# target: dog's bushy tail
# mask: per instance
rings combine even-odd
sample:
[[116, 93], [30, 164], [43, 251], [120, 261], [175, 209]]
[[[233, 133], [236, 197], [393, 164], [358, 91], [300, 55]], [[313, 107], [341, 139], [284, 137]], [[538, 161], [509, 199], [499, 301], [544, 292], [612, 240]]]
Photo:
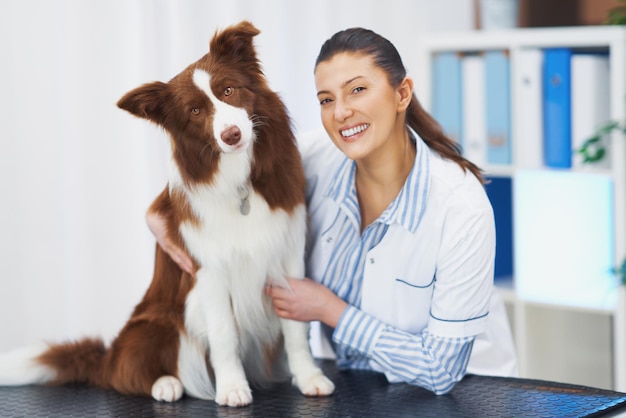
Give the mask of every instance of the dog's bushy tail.
[[20, 349], [0, 355], [0, 386], [13, 386], [33, 384], [47, 384], [60, 385], [70, 383], [85, 383], [97, 386], [103, 386], [103, 367], [106, 351], [106, 347], [101, 339], [85, 339], [78, 341], [52, 345], [41, 345]]
[[53, 381], [47, 382], [54, 384], [81, 383], [85, 383], [96, 386], [102, 386], [103, 382], [103, 364], [106, 352], [106, 347], [101, 339], [85, 339], [75, 342], [69, 342], [50, 346], [46, 351], [36, 358], [36, 362], [55, 371], [55, 377]]

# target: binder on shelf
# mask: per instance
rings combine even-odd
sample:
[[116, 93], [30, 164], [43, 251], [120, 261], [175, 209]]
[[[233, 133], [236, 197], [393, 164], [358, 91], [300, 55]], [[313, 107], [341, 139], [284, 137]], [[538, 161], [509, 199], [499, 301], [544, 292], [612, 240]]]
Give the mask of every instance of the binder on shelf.
[[572, 163], [571, 120], [571, 50], [567, 48], [544, 49], [544, 71], [543, 75], [544, 93], [544, 162], [547, 167], [558, 168], [570, 168]]
[[457, 53], [451, 52], [442, 52], [434, 55], [433, 60], [433, 85], [432, 89], [433, 105], [433, 116], [441, 125], [445, 133], [456, 142], [463, 146], [462, 129], [462, 83], [461, 58]]
[[461, 58], [462, 76], [462, 112], [463, 116], [462, 123], [463, 153], [466, 158], [481, 168], [487, 163], [487, 138], [486, 121], [485, 68], [483, 56], [480, 54], [466, 54]]
[[517, 57], [517, 71], [514, 83], [518, 100], [518, 111], [516, 112], [515, 135], [516, 140], [522, 143], [515, 145], [515, 161], [517, 166], [529, 168], [542, 168], [544, 163], [543, 149], [543, 50], [535, 48], [519, 50]]
[[510, 74], [509, 52], [502, 50], [493, 50], [484, 53], [485, 66], [486, 110], [487, 138], [487, 163], [492, 164], [511, 164], [512, 160], [511, 153], [512, 149], [511, 136]]
[[[571, 60], [571, 89], [572, 99], [571, 103], [572, 121], [572, 151], [579, 149], [587, 139], [591, 137], [601, 125], [610, 119], [609, 60], [608, 55], [594, 54], [573, 54]], [[606, 136], [600, 141], [607, 153], [603, 159], [593, 164], [594, 167], [610, 168], [609, 150], [610, 142]], [[582, 157], [573, 152], [573, 167], [583, 167]]]
[[492, 206], [494, 213], [496, 232], [496, 248], [494, 277], [494, 281], [507, 280], [513, 277], [514, 262], [513, 255], [514, 251], [513, 226], [513, 198], [512, 181], [511, 177], [488, 177], [488, 182], [485, 186], [486, 192]]

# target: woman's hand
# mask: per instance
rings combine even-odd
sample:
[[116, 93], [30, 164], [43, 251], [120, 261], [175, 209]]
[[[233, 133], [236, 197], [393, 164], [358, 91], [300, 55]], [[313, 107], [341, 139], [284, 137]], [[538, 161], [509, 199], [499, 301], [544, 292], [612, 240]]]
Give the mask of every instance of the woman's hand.
[[155, 237], [158, 243], [161, 247], [178, 265], [181, 269], [193, 276], [195, 272], [193, 261], [189, 255], [171, 239], [167, 231], [167, 221], [165, 217], [156, 212], [148, 211], [146, 215], [146, 221], [149, 228]]
[[306, 322], [315, 321], [321, 321], [332, 327], [335, 327], [348, 304], [334, 294], [330, 289], [308, 278], [302, 279], [296, 279], [288, 278], [287, 280], [290, 288], [284, 288], [273, 285], [266, 286], [266, 292], [272, 300], [275, 313], [282, 318]]

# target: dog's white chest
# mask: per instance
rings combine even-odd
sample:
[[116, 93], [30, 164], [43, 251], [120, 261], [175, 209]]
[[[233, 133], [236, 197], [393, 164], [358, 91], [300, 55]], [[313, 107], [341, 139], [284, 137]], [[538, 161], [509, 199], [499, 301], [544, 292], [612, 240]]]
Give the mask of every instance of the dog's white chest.
[[[199, 261], [201, 267], [197, 275], [198, 284], [190, 296], [198, 307], [207, 304], [230, 304], [240, 330], [249, 335], [265, 334], [260, 339], [272, 339], [278, 331], [278, 323], [272, 312], [268, 299], [264, 295], [264, 287], [268, 280], [280, 282], [286, 277], [301, 277], [304, 273], [303, 259], [305, 226], [305, 209], [303, 204], [291, 213], [280, 210], [271, 210], [264, 199], [252, 190], [247, 196], [248, 207], [241, 209], [242, 202], [239, 194], [233, 194], [229, 200], [218, 200], [208, 191], [194, 195], [193, 210], [203, 212], [198, 222], [183, 223], [179, 229], [190, 253]], [[214, 300], [214, 289], [218, 285], [228, 293], [228, 300]], [[188, 317], [188, 326], [195, 322], [196, 314]], [[196, 324], [202, 330], [202, 320]], [[242, 209], [248, 214], [241, 214]]]
[[[222, 196], [216, 197], [211, 192], [197, 193], [191, 204], [200, 222], [185, 222], [180, 225], [180, 231], [189, 250], [202, 265], [211, 265], [217, 258], [223, 261], [244, 256], [251, 256], [257, 258], [279, 259], [285, 250], [284, 245], [291, 228], [296, 227], [300, 219], [281, 210], [271, 210], [263, 198], [253, 191], [238, 192], [226, 197]], [[303, 230], [297, 228], [298, 232]]]

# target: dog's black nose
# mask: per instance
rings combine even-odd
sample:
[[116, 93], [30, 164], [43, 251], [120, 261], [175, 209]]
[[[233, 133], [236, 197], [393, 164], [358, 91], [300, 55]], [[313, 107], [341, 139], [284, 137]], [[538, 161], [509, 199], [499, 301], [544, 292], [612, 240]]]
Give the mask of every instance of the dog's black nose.
[[222, 131], [221, 136], [222, 141], [227, 144], [229, 145], [233, 145], [240, 141], [241, 137], [241, 133], [240, 129], [236, 126], [232, 126]]

